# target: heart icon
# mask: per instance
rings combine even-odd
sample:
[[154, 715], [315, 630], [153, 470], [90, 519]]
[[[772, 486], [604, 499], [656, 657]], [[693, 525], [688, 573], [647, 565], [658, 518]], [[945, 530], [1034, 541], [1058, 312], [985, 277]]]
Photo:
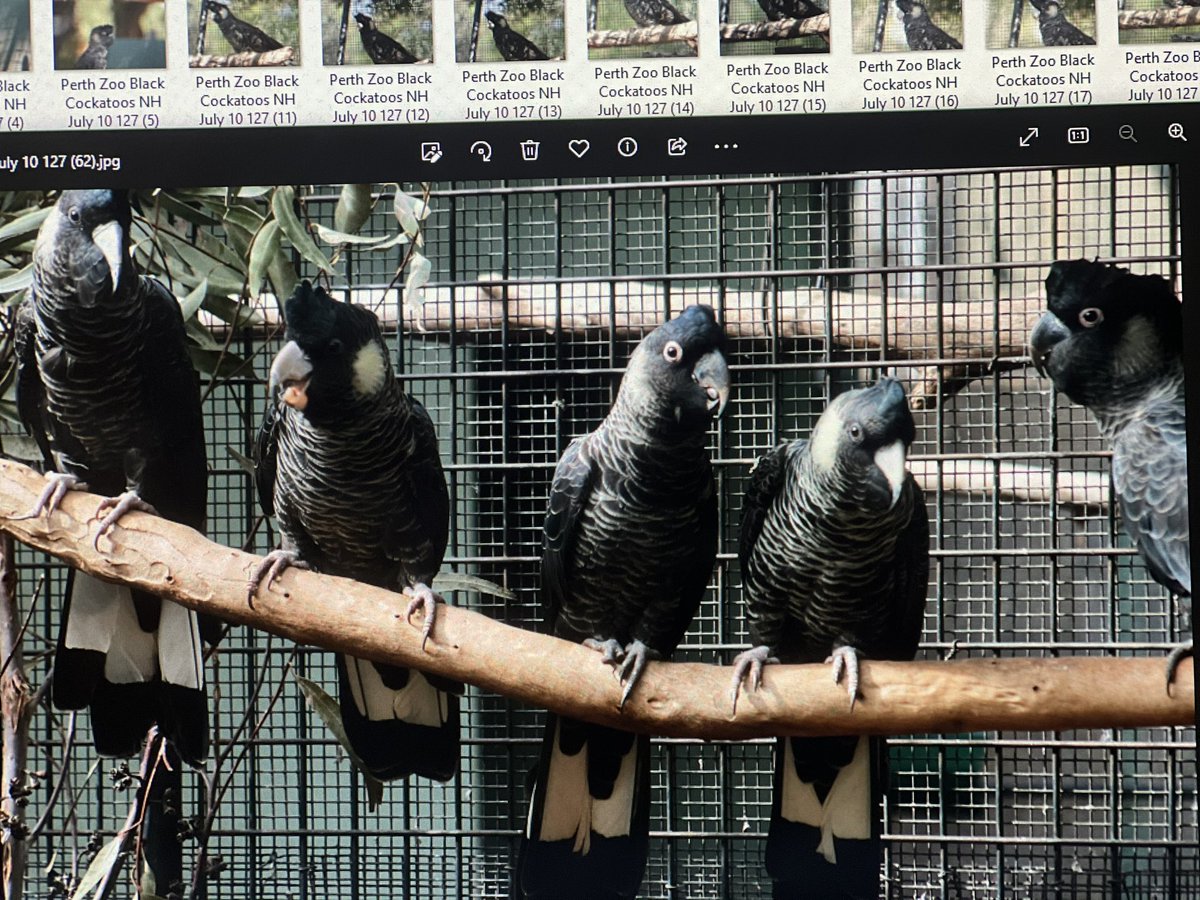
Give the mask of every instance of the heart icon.
[[590, 141], [583, 139], [573, 139], [568, 144], [568, 149], [578, 158], [582, 158], [590, 149]]

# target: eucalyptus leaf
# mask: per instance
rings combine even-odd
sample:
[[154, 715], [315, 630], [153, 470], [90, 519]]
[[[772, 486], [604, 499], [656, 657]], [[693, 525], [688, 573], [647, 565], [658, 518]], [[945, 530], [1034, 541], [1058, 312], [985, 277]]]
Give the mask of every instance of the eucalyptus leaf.
[[370, 184], [344, 184], [334, 214], [334, 227], [336, 231], [350, 235], [357, 234], [370, 217], [373, 205]]
[[[6, 456], [29, 463], [43, 463], [43, 456], [41, 450], [35, 440], [23, 434], [11, 433], [0, 434], [0, 450]], [[0, 417], [4, 417], [6, 411], [4, 407], [11, 404], [0, 404]], [[16, 405], [11, 403], [13, 415], [18, 416]]]
[[17, 271], [0, 278], [0, 294], [4, 294], [23, 290], [27, 288], [32, 284], [33, 268], [32, 262]]
[[280, 226], [277, 220], [273, 219], [265, 223], [255, 236], [250, 249], [248, 275], [248, 290], [253, 297], [259, 293], [268, 266], [280, 250], [281, 240]]
[[439, 593], [451, 592], [458, 590], [474, 591], [508, 600], [516, 599], [515, 593], [501, 586], [482, 578], [471, 575], [451, 572], [438, 574], [433, 581], [432, 588]]
[[199, 349], [206, 350], [219, 351], [223, 346], [197, 319], [191, 319], [185, 322], [185, 329], [188, 337]]
[[419, 220], [416, 211], [416, 198], [397, 190], [394, 199], [394, 213], [403, 231], [411, 238], [415, 238], [420, 229]]
[[0, 248], [13, 241], [23, 241], [35, 237], [43, 222], [50, 212], [51, 207], [44, 207], [23, 212], [0, 227]]
[[293, 676], [301, 690], [308, 706], [314, 710], [345, 751], [352, 764], [361, 772], [367, 792], [370, 807], [373, 811], [383, 800], [383, 784], [368, 772], [364, 764], [350, 745], [343, 723], [338, 703], [317, 684], [293, 672]]
[[409, 270], [405, 282], [405, 301], [406, 305], [420, 308], [424, 300], [424, 286], [428, 283], [432, 270], [432, 264], [429, 259], [419, 252], [414, 252], [409, 261]]
[[291, 258], [280, 249], [275, 255], [268, 268], [268, 276], [282, 307], [282, 301], [291, 294], [299, 283], [299, 276], [292, 262]]
[[317, 246], [297, 215], [294, 208], [295, 192], [291, 186], [279, 186], [272, 196], [272, 210], [284, 234], [292, 245], [303, 258], [321, 270], [332, 275], [334, 270], [329, 260]]
[[317, 224], [316, 229], [318, 237], [324, 242], [335, 245], [348, 244], [356, 245], [368, 249], [379, 249], [386, 247], [394, 246], [399, 243], [405, 243], [410, 239], [402, 232], [397, 235], [367, 236], [345, 233]]
[[157, 220], [156, 211], [163, 212], [198, 226], [210, 228], [220, 225], [220, 217], [199, 204], [190, 204], [177, 197], [174, 192], [157, 191], [146, 206], [145, 218], [148, 222], [162, 226], [162, 222]]
[[229, 323], [235, 328], [240, 328], [248, 326], [259, 326], [265, 323], [263, 315], [255, 308], [247, 304], [223, 295], [208, 294], [202, 301], [203, 308], [212, 313], [223, 321]]
[[208, 280], [204, 279], [180, 301], [180, 306], [182, 315], [185, 322], [189, 321], [195, 316], [207, 294], [208, 290]]
[[226, 449], [228, 454], [238, 465], [241, 468], [252, 477], [256, 475], [256, 467], [253, 461], [248, 457], [230, 445], [226, 445]]
[[187, 349], [194, 367], [200, 372], [214, 378], [230, 378], [253, 375], [253, 366], [247, 361], [231, 353], [223, 353], [219, 350], [210, 350], [201, 348], [190, 344]]
[[252, 234], [256, 234], [262, 226], [266, 218], [262, 213], [249, 207], [241, 205], [231, 205], [225, 212], [223, 219], [227, 226], [232, 224]]
[[70, 900], [82, 900], [108, 876], [113, 871], [120, 865], [123, 842], [123, 836], [119, 834], [100, 849], [82, 876]]

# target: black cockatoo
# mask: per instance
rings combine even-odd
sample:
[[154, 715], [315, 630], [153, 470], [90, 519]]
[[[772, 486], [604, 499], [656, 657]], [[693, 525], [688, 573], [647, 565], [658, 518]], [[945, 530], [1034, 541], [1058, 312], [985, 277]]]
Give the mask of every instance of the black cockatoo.
[[962, 44], [939, 27], [930, 18], [925, 4], [919, 0], [895, 0], [897, 6], [902, 13], [907, 45], [909, 49], [922, 51], [933, 50], [962, 49]]
[[641, 27], [677, 25], [691, 21], [689, 17], [685, 15], [667, 0], [623, 0], [626, 10], [636, 23]]
[[78, 58], [74, 68], [82, 70], [91, 69], [108, 69], [108, 52], [114, 43], [114, 26], [110, 24], [104, 24], [93, 28], [90, 32], [88, 46]]
[[818, 5], [814, 0], [757, 0], [770, 21], [777, 21], [785, 19], [801, 19], [808, 18], [825, 13], [827, 10]]
[[[648, 659], [668, 658], [682, 638], [702, 598], [714, 564], [718, 532], [717, 501], [707, 446], [707, 428], [727, 403], [729, 384], [722, 329], [709, 306], [693, 306], [645, 337], [632, 355], [611, 412], [596, 430], [572, 442], [555, 468], [545, 523], [541, 586], [554, 635], [595, 648], [617, 671], [625, 686], [621, 704], [632, 693]], [[650, 749], [649, 738], [552, 715], [548, 719], [528, 820], [517, 869], [518, 895], [529, 898], [634, 898], [641, 880], [648, 852]]]
[[[249, 581], [251, 597], [266, 576], [269, 584], [287, 565], [300, 566], [401, 592], [408, 600], [407, 615], [424, 608], [426, 638], [434, 624], [436, 598], [429, 586], [441, 565], [448, 539], [449, 501], [433, 424], [423, 405], [404, 392], [394, 374], [377, 318], [367, 309], [333, 300], [323, 289], [302, 282], [285, 304], [286, 342], [274, 360], [270, 375], [270, 398], [256, 446], [256, 479], [262, 507], [278, 521], [283, 548], [268, 555]], [[457, 685], [411, 670], [338, 655], [339, 699], [347, 738], [368, 770], [384, 781], [416, 774], [438, 780], [449, 780], [457, 770], [459, 745]]]
[[[902, 385], [886, 377], [874, 386], [835, 397], [817, 422], [810, 439], [784, 444], [757, 462], [744, 502], [739, 553], [753, 648], [736, 657], [733, 690], [734, 710], [745, 678], [756, 689], [766, 663], [832, 663], [834, 681], [846, 682], [852, 706], [858, 694], [858, 659], [908, 660], [914, 657], [921, 634], [929, 571], [929, 525], [922, 492], [906, 468], [907, 453], [916, 431]], [[886, 749], [880, 740], [863, 737], [826, 738], [782, 738], [777, 742], [774, 804], [766, 852], [766, 866], [775, 883], [775, 897], [879, 897], [881, 800], [886, 774]]]
[[[20, 417], [41, 448], [49, 470], [47, 487], [30, 515], [51, 514], [67, 489], [84, 488], [106, 496], [96, 544], [130, 508], [150, 511], [202, 531], [206, 518], [207, 468], [198, 376], [191, 365], [179, 303], [163, 285], [139, 274], [130, 253], [131, 207], [124, 191], [64, 191], [42, 226], [34, 246], [32, 294], [19, 313], [17, 392]], [[197, 765], [207, 753], [208, 723], [201, 638], [196, 614], [175, 603], [71, 571], [55, 661], [52, 697], [64, 709], [90, 708], [95, 747], [101, 754], [125, 756], [137, 753], [150, 726], [156, 723], [186, 761]]]
[[374, 64], [409, 64], [417, 62], [416, 57], [393, 38], [378, 30], [371, 15], [356, 13], [354, 17], [359, 28], [360, 38], [365, 51]]
[[1037, 11], [1041, 36], [1044, 46], [1061, 46], [1094, 45], [1095, 39], [1086, 34], [1068, 20], [1062, 10], [1061, 4], [1055, 0], [1029, 0]]
[[537, 60], [548, 60], [548, 55], [527, 38], [510, 27], [507, 19], [504, 15], [488, 10], [485, 14], [496, 46], [503, 58], [508, 61]]
[[204, 6], [213, 15], [222, 34], [234, 52], [252, 52], [261, 53], [281, 49], [284, 45], [260, 29], [234, 16], [226, 3], [209, 0], [205, 0]]
[[[1034, 366], [1072, 401], [1088, 408], [1112, 450], [1112, 478], [1125, 526], [1154, 579], [1176, 595], [1190, 597], [1191, 587], [1182, 309], [1167, 280], [1155, 275], [1137, 275], [1117, 266], [1082, 260], [1054, 262], [1046, 279], [1048, 312], [1040, 319], [1029, 338]], [[1167, 689], [1180, 659], [1192, 651], [1190, 641], [1168, 656]]]

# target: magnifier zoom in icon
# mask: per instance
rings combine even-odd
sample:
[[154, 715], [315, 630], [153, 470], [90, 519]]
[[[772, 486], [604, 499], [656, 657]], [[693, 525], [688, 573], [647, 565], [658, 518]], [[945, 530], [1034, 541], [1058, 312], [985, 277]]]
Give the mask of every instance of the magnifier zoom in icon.
[[1168, 135], [1173, 139], [1182, 140], [1186, 142], [1188, 139], [1185, 132], [1183, 124], [1179, 123], [1171, 123], [1168, 127]]

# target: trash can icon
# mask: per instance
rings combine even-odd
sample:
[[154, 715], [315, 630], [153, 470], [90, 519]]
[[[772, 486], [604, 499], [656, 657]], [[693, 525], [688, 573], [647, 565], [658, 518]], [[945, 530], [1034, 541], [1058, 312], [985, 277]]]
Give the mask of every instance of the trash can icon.
[[520, 146], [522, 159], [525, 161], [538, 161], [540, 150], [540, 141], [526, 140], [521, 142]]

